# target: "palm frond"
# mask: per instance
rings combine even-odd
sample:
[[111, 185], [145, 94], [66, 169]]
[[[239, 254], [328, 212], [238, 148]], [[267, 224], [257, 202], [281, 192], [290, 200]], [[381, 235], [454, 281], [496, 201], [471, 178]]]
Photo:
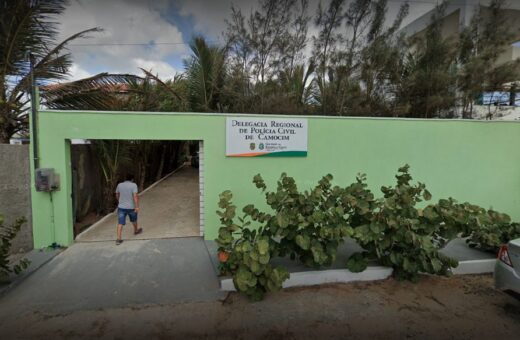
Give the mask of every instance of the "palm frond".
[[[75, 34], [67, 38], [56, 46], [40, 59], [36, 61], [33, 69], [35, 81], [39, 86], [51, 80], [60, 80], [67, 77], [68, 70], [72, 64], [70, 53], [62, 53], [68, 43], [79, 38], [85, 38], [90, 33], [103, 31], [98, 28], [91, 28]], [[26, 91], [30, 86], [30, 74], [28, 71], [18, 82], [11, 92], [11, 98], [22, 91]], [[27, 64], [30, 61], [26, 60]]]
[[209, 46], [203, 37], [195, 37], [190, 46], [192, 53], [192, 57], [185, 62], [185, 66], [190, 92], [190, 101], [193, 111], [214, 111], [218, 110], [218, 97], [223, 86], [223, 80], [225, 72], [224, 62], [225, 60], [225, 49], [214, 46]]
[[99, 32], [98, 27], [82, 31], [72, 35], [61, 42], [57, 43], [59, 21], [58, 16], [63, 13], [68, 2], [67, 0], [47, 0], [43, 1], [25, 0], [0, 0], [0, 98], [4, 99], [0, 101], [0, 142], [7, 142], [14, 133], [28, 130], [27, 113], [27, 96], [30, 90], [31, 64], [30, 59], [33, 59], [33, 74], [37, 85], [46, 85], [49, 81], [65, 79], [72, 62], [70, 53], [66, 50], [67, 45], [73, 40], [86, 37], [91, 33]]
[[117, 74], [101, 73], [91, 77], [71, 82], [48, 85], [41, 88], [41, 93], [47, 107], [54, 109], [75, 110], [112, 110], [117, 109], [121, 100], [121, 95], [129, 93], [131, 86], [141, 83], [144, 79], [136, 75], [126, 74]]
[[162, 86], [163, 88], [173, 95], [180, 101], [182, 100], [181, 96], [175, 91], [167, 84], [161, 80], [161, 79], [154, 75], [149, 71], [145, 70], [144, 68], [140, 68], [146, 76], [152, 79], [158, 84]]

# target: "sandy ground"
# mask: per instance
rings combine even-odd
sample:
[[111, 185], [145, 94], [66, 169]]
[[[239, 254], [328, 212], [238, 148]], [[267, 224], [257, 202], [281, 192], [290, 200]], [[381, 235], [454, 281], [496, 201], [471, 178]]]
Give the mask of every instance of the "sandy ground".
[[[156, 186], [145, 192], [140, 197], [139, 226], [143, 228], [143, 235], [133, 236], [133, 228], [128, 219], [123, 231], [123, 239], [146, 239], [199, 236], [200, 232], [199, 227], [199, 187], [198, 170], [189, 166], [185, 166], [177, 172], [167, 178]], [[116, 214], [111, 214], [109, 217], [97, 223], [76, 237], [77, 242], [116, 240]]]
[[248, 339], [330, 339], [335, 338], [370, 339], [518, 339], [520, 332], [520, 300], [492, 289], [492, 277], [488, 275], [481, 276], [460, 276], [448, 278], [425, 277], [417, 284], [390, 280], [368, 283], [340, 284], [288, 289], [276, 294], [270, 294], [262, 302], [252, 303], [234, 292], [222, 301], [100, 310], [82, 311], [58, 315], [46, 315], [38, 313], [29, 313], [2, 318], [0, 325], [2, 339], [87, 339], [91, 338], [112, 339], [187, 339], [191, 338]]

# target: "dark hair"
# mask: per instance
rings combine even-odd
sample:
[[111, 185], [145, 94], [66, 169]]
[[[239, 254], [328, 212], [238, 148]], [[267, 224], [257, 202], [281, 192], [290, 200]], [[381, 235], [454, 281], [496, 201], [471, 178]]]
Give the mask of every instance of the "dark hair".
[[134, 181], [134, 175], [130, 173], [131, 174], [126, 174], [125, 179], [127, 181]]

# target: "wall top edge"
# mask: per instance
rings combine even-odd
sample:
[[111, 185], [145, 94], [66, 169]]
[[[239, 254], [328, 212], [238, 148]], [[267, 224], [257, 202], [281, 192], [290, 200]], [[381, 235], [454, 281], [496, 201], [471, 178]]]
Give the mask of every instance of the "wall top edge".
[[387, 121], [419, 121], [424, 122], [428, 121], [435, 122], [491, 123], [520, 123], [518, 120], [487, 120], [465, 119], [458, 118], [454, 119], [430, 118], [414, 118], [392, 117], [374, 117], [352, 116], [337, 116], [315, 115], [295, 115], [273, 114], [254, 114], [232, 113], [212, 113], [190, 112], [148, 112], [126, 111], [96, 111], [54, 110], [42, 110], [38, 112], [45, 115], [50, 114], [61, 114], [68, 115], [81, 114], [104, 115], [108, 114], [111, 115], [136, 116], [144, 115], [155, 116], [174, 116], [213, 117], [244, 117], [267, 118], [292, 118], [299, 119], [304, 118], [330, 120], [348, 120]]

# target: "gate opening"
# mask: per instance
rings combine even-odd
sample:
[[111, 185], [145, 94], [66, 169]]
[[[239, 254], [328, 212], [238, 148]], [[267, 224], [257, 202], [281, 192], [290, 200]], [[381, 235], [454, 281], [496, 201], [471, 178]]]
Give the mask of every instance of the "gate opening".
[[80, 140], [71, 142], [72, 196], [74, 238], [76, 242], [109, 241], [116, 239], [117, 213], [116, 186], [126, 178], [128, 174], [132, 175], [138, 188], [139, 203], [138, 226], [143, 229], [143, 234], [133, 235], [133, 226], [127, 217], [122, 236], [124, 240], [203, 236], [203, 141], [155, 140]]

